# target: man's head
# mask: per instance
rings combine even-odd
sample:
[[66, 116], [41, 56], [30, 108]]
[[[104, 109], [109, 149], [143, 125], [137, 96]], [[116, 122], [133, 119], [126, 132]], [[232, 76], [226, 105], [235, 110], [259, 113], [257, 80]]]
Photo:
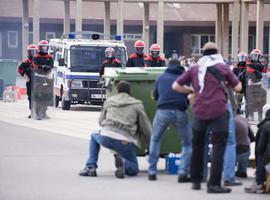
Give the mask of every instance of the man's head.
[[117, 89], [118, 93], [120, 93], [124, 92], [128, 94], [132, 94], [131, 93], [130, 83], [126, 81], [120, 81], [118, 84]]
[[152, 44], [150, 48], [150, 55], [153, 56], [151, 57], [155, 59], [158, 58], [158, 57], [160, 53], [160, 49], [161, 49], [159, 44]]
[[144, 53], [144, 49], [145, 45], [143, 41], [139, 40], [137, 40], [134, 44], [134, 48], [136, 49], [136, 53], [139, 55], [142, 55]]
[[115, 52], [114, 48], [110, 47], [109, 47], [105, 49], [105, 56], [107, 59], [111, 59], [115, 57]]
[[212, 42], [207, 42], [203, 47], [203, 53], [204, 57], [206, 55], [210, 55], [217, 54], [218, 52], [218, 50], [216, 44]]

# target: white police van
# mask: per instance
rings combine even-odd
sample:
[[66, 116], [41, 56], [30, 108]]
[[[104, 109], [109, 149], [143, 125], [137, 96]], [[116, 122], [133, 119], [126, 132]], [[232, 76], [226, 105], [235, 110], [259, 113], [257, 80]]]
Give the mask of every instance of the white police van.
[[85, 39], [84, 32], [80, 32], [80, 39], [76, 38], [79, 33], [71, 33], [66, 35], [69, 37], [58, 39], [51, 39], [49, 43], [50, 45], [50, 50], [54, 57], [54, 85], [55, 105], [58, 106], [60, 99], [62, 102], [62, 110], [70, 110], [71, 104], [83, 104], [102, 105], [106, 98], [106, 90], [99, 85], [99, 70], [105, 58], [105, 49], [108, 47], [113, 47], [116, 53], [116, 57], [121, 61], [123, 66], [126, 66], [127, 54], [126, 47], [123, 41], [107, 39], [100, 39], [101, 35], [91, 32], [85, 34], [90, 36]]

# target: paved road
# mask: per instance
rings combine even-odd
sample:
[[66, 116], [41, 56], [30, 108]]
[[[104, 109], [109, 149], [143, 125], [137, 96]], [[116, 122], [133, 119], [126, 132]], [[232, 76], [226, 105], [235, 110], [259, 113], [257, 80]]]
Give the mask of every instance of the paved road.
[[[20, 103], [16, 104], [7, 104], [3, 106], [0, 101], [0, 107], [10, 114], [0, 113], [0, 200], [78, 200], [87, 200], [92, 199], [96, 200], [115, 199], [147, 200], [182, 199], [196, 200], [213, 199], [230, 200], [234, 199], [257, 200], [269, 199], [269, 195], [247, 194], [243, 192], [243, 187], [235, 187], [231, 194], [216, 195], [206, 193], [206, 186], [204, 183], [201, 191], [192, 191], [189, 183], [179, 185], [176, 181], [178, 176], [172, 175], [168, 175], [164, 170], [164, 161], [162, 158], [159, 164], [159, 168], [158, 181], [154, 182], [147, 181], [147, 164], [145, 158], [139, 158], [140, 169], [143, 171], [137, 177], [122, 179], [115, 179], [114, 174], [113, 155], [107, 150], [102, 150], [99, 163], [98, 173], [98, 177], [80, 177], [77, 173], [83, 167], [88, 154], [88, 141], [87, 139], [89, 131], [85, 127], [92, 129], [89, 124], [82, 127], [78, 135], [72, 132], [69, 128], [64, 126], [63, 131], [66, 127], [67, 136], [64, 131], [59, 134], [51, 127], [45, 127], [54, 124], [53, 122], [64, 125], [69, 123], [60, 121], [72, 120], [75, 124], [88, 119], [73, 118], [74, 116], [89, 115], [89, 119], [94, 119], [96, 124], [98, 112], [88, 112], [76, 111], [64, 112], [59, 109], [56, 113], [56, 117], [50, 120], [38, 121], [29, 120], [25, 118], [25, 113], [20, 112], [11, 114], [16, 106], [21, 109], [26, 105], [20, 107]], [[244, 181], [245, 186], [251, 185], [252, 177]], [[249, 175], [253, 176], [254, 170], [249, 170]], [[27, 125], [21, 126], [22, 122], [27, 122]], [[62, 119], [56, 118], [60, 115]]]

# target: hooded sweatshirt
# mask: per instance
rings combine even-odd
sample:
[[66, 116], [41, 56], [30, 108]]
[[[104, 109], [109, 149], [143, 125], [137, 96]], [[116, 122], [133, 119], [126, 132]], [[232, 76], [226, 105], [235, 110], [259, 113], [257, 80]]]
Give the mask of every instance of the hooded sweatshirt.
[[151, 125], [149, 120], [145, 112], [142, 101], [130, 96], [126, 93], [120, 93], [115, 95], [108, 98], [105, 102], [99, 118], [99, 123], [103, 130], [113, 131], [113, 132], [125, 137], [139, 147], [142, 145], [146, 148], [148, 147], [150, 141], [151, 131]]
[[177, 79], [177, 77], [184, 73], [185, 69], [177, 62], [173, 62], [173, 61], [174, 60], [170, 61], [167, 68], [164, 73], [161, 74], [156, 80], [154, 92], [154, 97], [156, 101], [157, 99], [157, 105], [158, 109], [165, 109], [176, 110], [185, 111], [187, 108], [188, 104], [187, 95], [182, 93], [179, 93], [173, 90], [172, 87], [173, 82]]

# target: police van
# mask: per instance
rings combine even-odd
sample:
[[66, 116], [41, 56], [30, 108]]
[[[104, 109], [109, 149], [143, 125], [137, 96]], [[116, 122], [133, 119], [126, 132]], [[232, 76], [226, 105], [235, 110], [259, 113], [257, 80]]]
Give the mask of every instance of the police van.
[[70, 110], [71, 104], [83, 104], [102, 105], [106, 98], [106, 90], [99, 83], [100, 78], [99, 75], [99, 70], [105, 58], [105, 49], [108, 47], [113, 47], [115, 51], [115, 57], [122, 62], [122, 66], [126, 66], [127, 52], [124, 42], [114, 39], [101, 39], [101, 35], [91, 32], [87, 38], [80, 32], [80, 38], [77, 38], [78, 33], [71, 33], [64, 37], [63, 36], [59, 39], [51, 39], [49, 43], [50, 47], [49, 51], [54, 55], [54, 85], [55, 105], [58, 106], [60, 100], [62, 103], [62, 110]]

